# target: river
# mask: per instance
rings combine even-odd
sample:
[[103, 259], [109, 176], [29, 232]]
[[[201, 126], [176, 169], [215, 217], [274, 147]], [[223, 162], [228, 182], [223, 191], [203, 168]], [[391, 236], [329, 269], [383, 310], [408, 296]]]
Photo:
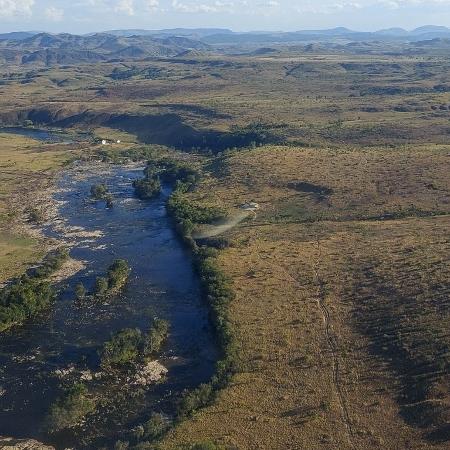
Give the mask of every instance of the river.
[[[61, 221], [50, 224], [45, 229], [46, 235], [71, 240], [71, 257], [85, 262], [85, 269], [61, 283], [59, 297], [51, 309], [23, 326], [0, 336], [0, 434], [23, 438], [32, 437], [60, 448], [96, 448], [110, 445], [117, 439], [126, 437], [129, 430], [149, 417], [152, 411], [173, 415], [175, 402], [183, 390], [192, 388], [211, 379], [217, 357], [213, 334], [209, 324], [207, 307], [202, 303], [198, 280], [193, 270], [191, 256], [176, 236], [164, 205], [170, 192], [167, 186], [159, 198], [149, 201], [139, 200], [133, 196], [132, 180], [142, 175], [142, 168], [80, 163], [62, 174], [54, 197], [58, 202]], [[55, 435], [46, 434], [44, 424], [49, 407], [61, 393], [68, 381], [57, 374], [59, 370], [70, 372], [69, 378], [79, 373], [98, 371], [99, 351], [113, 333], [124, 328], [139, 328], [145, 332], [154, 316], [170, 321], [170, 334], [158, 361], [169, 370], [163, 381], [144, 388], [125, 390], [109, 386], [102, 387], [105, 399], [100, 408], [82, 425]], [[96, 302], [79, 304], [75, 301], [74, 288], [81, 280], [88, 289], [93, 286], [96, 276], [104, 275], [109, 265], [118, 257], [127, 260], [131, 268], [130, 278], [122, 293], [102, 304]], [[108, 210], [103, 201], [92, 202], [89, 195], [91, 184], [105, 182], [114, 198], [114, 207]], [[97, 391], [102, 389], [101, 380], [94, 380]]]

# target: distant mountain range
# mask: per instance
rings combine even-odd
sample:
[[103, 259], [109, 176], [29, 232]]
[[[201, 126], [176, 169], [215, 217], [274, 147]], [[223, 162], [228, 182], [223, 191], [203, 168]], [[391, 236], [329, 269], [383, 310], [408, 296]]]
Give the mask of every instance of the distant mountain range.
[[267, 47], [267, 44], [279, 44], [300, 43], [306, 46], [318, 43], [337, 45], [351, 45], [351, 43], [402, 42], [418, 43], [450, 39], [450, 28], [439, 26], [424, 26], [411, 31], [398, 28], [385, 29], [374, 32], [360, 32], [341, 27], [323, 30], [304, 30], [293, 32], [266, 32], [262, 31], [240, 33], [225, 29], [186, 29], [182, 28], [162, 30], [114, 30], [86, 35], [56, 34], [29, 31], [0, 34], [0, 63], [53, 65], [131, 59], [142, 59], [154, 57], [172, 57], [210, 51], [219, 46], [234, 46], [245, 45]]
[[316, 42], [339, 41], [350, 41], [354, 42], [363, 41], [384, 41], [382, 40], [411, 42], [439, 38], [450, 38], [450, 28], [430, 25], [431, 26], [425, 26], [409, 31], [399, 28], [386, 29], [373, 32], [363, 32], [351, 30], [343, 27], [321, 30], [302, 30], [294, 32], [270, 32], [224, 33], [205, 36], [202, 40], [207, 43], [213, 44], [273, 43]]
[[113, 30], [105, 31], [104, 33], [113, 35], [126, 37], [135, 36], [152, 36], [156, 37], [179, 36], [194, 38], [199, 39], [209, 36], [219, 34], [233, 34], [233, 31], [227, 29], [213, 28], [202, 28], [196, 29], [176, 28], [174, 29], [150, 30], [135, 29], [123, 30]]
[[[450, 28], [444, 26], [426, 25], [410, 31], [400, 28], [392, 28], [371, 32], [356, 31], [343, 27], [319, 30], [301, 30], [293, 32], [271, 32], [265, 31], [243, 32], [234, 32], [228, 29], [214, 28], [199, 28], [195, 29], [185, 28], [180, 28], [156, 30], [131, 29], [106, 31], [99, 33], [90, 33], [81, 37], [89, 37], [101, 35], [108, 35], [120, 37], [147, 36], [160, 39], [175, 36], [184, 37], [196, 40], [202, 40], [214, 42], [222, 39], [226, 41], [232, 41], [275, 39], [283, 41], [332, 38], [347, 38], [353, 40], [367, 40], [387, 38], [403, 38], [407, 40], [422, 40], [428, 38], [450, 37]], [[38, 34], [52, 34], [35, 31], [25, 31], [0, 34], [0, 40], [20, 41], [25, 40]]]
[[101, 33], [92, 35], [82, 36], [67, 34], [59, 34], [39, 33], [24, 37], [24, 33], [14, 33], [12, 38], [0, 39], [0, 62], [16, 64], [28, 64], [32, 63], [45, 65], [64, 64], [70, 64], [84, 62], [98, 62], [111, 60], [132, 59], [142, 59], [148, 57], [173, 57], [193, 50], [198, 51], [208, 51], [211, 47], [206, 43], [180, 36], [155, 37], [151, 36], [116, 36], [111, 34]]

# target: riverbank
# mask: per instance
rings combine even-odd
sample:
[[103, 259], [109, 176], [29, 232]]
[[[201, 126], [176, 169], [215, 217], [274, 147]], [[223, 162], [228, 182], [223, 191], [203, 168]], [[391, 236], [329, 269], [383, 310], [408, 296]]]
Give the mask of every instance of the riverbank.
[[[57, 241], [44, 236], [41, 229], [44, 222], [56, 220], [58, 205], [54, 199], [53, 194], [59, 171], [82, 150], [82, 144], [69, 144], [62, 147], [58, 144], [50, 144], [31, 137], [4, 132], [0, 129], [0, 202], [0, 284], [8, 279], [24, 272], [27, 268], [40, 260], [49, 251], [53, 249], [58, 245]], [[66, 269], [68, 273], [76, 268]]]

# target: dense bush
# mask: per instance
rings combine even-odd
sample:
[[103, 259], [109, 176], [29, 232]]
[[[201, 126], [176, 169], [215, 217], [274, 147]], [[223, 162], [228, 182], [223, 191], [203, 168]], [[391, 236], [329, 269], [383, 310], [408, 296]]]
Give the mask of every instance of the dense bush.
[[[199, 172], [195, 169], [187, 164], [172, 160], [168, 159], [161, 159], [156, 165], [156, 169], [158, 172], [160, 177], [164, 182], [171, 183], [181, 182], [186, 183], [195, 183], [199, 180], [200, 176]], [[151, 163], [147, 167], [146, 171], [155, 170], [155, 165]]]
[[126, 450], [129, 448], [129, 444], [127, 441], [123, 441], [119, 440], [114, 444], [114, 450]]
[[197, 224], [208, 223], [223, 217], [224, 213], [220, 208], [200, 205], [193, 202], [186, 196], [186, 183], [178, 181], [174, 191], [168, 201], [168, 210], [178, 225], [179, 230], [185, 240], [189, 242], [194, 253], [195, 264], [200, 278], [205, 297], [211, 309], [211, 316], [222, 351], [222, 358], [218, 361], [215, 374], [210, 383], [203, 384], [198, 388], [185, 394], [179, 404], [178, 412], [180, 419], [192, 414], [200, 408], [209, 404], [214, 400], [217, 390], [225, 386], [238, 367], [238, 352], [237, 347], [228, 313], [229, 304], [234, 296], [230, 281], [223, 273], [216, 262], [217, 250], [209, 247], [199, 247], [191, 237], [191, 233]]
[[169, 323], [166, 321], [158, 318], [153, 321], [153, 324], [145, 338], [144, 353], [148, 355], [155, 353], [159, 351], [163, 342], [167, 338], [169, 329]]
[[197, 268], [205, 295], [212, 312], [211, 316], [222, 351], [222, 357], [216, 365], [216, 373], [210, 383], [202, 385], [197, 389], [187, 393], [180, 402], [178, 411], [181, 418], [192, 415], [200, 408], [209, 404], [214, 400], [217, 390], [226, 386], [232, 375], [238, 370], [238, 350], [228, 312], [229, 303], [235, 297], [229, 280], [218, 267], [215, 257], [217, 250], [208, 248], [198, 248], [195, 255]]
[[57, 400], [52, 406], [49, 414], [47, 418], [47, 428], [49, 432], [56, 432], [73, 426], [79, 423], [84, 417], [95, 409], [95, 401], [88, 396], [88, 392], [86, 386], [81, 383], [77, 383], [65, 393], [65, 395]]
[[108, 189], [106, 185], [104, 184], [93, 184], [90, 189], [90, 193], [92, 198], [98, 200], [104, 200], [108, 194]]
[[186, 393], [181, 400], [179, 406], [178, 412], [181, 417], [186, 417], [190, 415], [202, 407], [207, 406], [211, 402], [213, 394], [213, 387], [211, 383], [209, 383], [200, 385], [197, 389]]
[[140, 354], [140, 350], [142, 342], [142, 332], [138, 329], [129, 329], [127, 328], [116, 333], [111, 339], [111, 340], [105, 343], [101, 356], [101, 365], [104, 369], [114, 367], [121, 366], [133, 363], [137, 361]]
[[130, 269], [127, 262], [122, 259], [116, 259], [108, 268], [106, 277], [97, 277], [95, 283], [93, 291], [93, 295], [97, 297], [104, 297], [116, 293], [119, 289], [123, 287], [127, 280], [130, 272]]
[[169, 424], [165, 417], [161, 414], [157, 413], [153, 413], [148, 421], [144, 423], [143, 427], [144, 429], [144, 436], [143, 434], [144, 439], [148, 439], [153, 440], [158, 438], [162, 436], [168, 428]]
[[147, 334], [143, 333], [138, 329], [131, 329], [127, 328], [118, 332], [112, 337], [110, 341], [106, 342], [101, 353], [101, 365], [103, 368], [120, 367], [135, 363], [159, 351], [162, 344], [168, 335], [169, 325], [167, 321], [160, 319], [155, 319]]
[[81, 300], [85, 298], [86, 294], [86, 289], [84, 285], [80, 281], [75, 287], [75, 295], [78, 300]]
[[196, 224], [207, 224], [224, 217], [224, 211], [220, 208], [212, 206], [204, 206], [191, 201], [183, 193], [181, 184], [180, 189], [174, 191], [168, 201], [167, 207], [169, 212], [182, 227], [184, 235], [190, 235], [192, 232]]
[[144, 178], [138, 179], [133, 181], [133, 185], [135, 192], [136, 196], [141, 199], [151, 199], [156, 197], [160, 194], [161, 190], [161, 184], [158, 178], [154, 177], [155, 178]]
[[224, 446], [218, 445], [212, 442], [207, 441], [205, 442], [195, 443], [187, 447], [186, 450], [224, 450]]
[[37, 313], [47, 308], [54, 299], [56, 294], [50, 283], [42, 281], [53, 273], [61, 268], [64, 262], [68, 257], [68, 249], [62, 248], [48, 254], [40, 266], [31, 271], [29, 275], [25, 275], [0, 290], [0, 331], [4, 331], [14, 325], [22, 323]]
[[108, 291], [108, 287], [109, 287], [107, 278], [103, 277], [97, 277], [95, 281], [94, 287], [94, 291], [93, 291], [95, 296], [101, 297], [106, 295]]
[[24, 276], [12, 284], [4, 288], [0, 292], [0, 331], [3, 331], [16, 324], [20, 324], [37, 313], [48, 307], [55, 297], [55, 292], [51, 287], [50, 283], [41, 281], [35, 278], [31, 278]]
[[148, 160], [152, 158], [157, 154], [159, 150], [159, 146], [143, 146], [137, 147], [135, 146], [125, 149], [119, 147], [109, 146], [110, 147], [103, 148], [96, 153], [99, 154], [103, 161], [108, 162], [119, 164], [123, 163], [127, 161], [137, 161]]
[[116, 259], [109, 267], [107, 273], [108, 285], [110, 289], [115, 289], [120, 287], [127, 281], [130, 271], [128, 264], [125, 260], [121, 259]]

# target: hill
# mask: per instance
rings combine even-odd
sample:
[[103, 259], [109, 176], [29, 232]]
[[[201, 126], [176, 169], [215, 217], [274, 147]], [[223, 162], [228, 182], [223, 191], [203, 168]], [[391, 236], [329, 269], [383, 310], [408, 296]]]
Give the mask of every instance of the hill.
[[74, 35], [65, 33], [59, 34], [39, 33], [19, 40], [15, 39], [0, 40], [0, 62], [6, 62], [20, 64], [35, 64], [49, 66], [57, 64], [70, 64], [84, 62], [100, 62], [105, 60], [156, 57], [172, 57], [191, 50], [206, 51], [210, 49], [209, 45], [202, 42], [185, 37], [169, 36], [160, 38], [149, 36], [116, 36], [105, 33], [99, 33], [87, 36]]

